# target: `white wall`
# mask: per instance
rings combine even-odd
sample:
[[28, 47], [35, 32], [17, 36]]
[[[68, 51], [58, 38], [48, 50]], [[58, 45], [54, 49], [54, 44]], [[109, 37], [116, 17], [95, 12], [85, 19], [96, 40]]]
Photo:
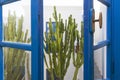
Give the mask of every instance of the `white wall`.
[[44, 0], [44, 5], [47, 6], [55, 6], [53, 5], [60, 6], [83, 6], [83, 0]]

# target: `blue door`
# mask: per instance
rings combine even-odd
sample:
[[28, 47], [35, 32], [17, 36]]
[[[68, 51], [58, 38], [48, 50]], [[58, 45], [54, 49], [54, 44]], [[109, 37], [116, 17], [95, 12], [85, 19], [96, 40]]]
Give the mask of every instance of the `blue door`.
[[111, 76], [112, 80], [120, 80], [120, 35], [119, 37], [120, 31], [119, 31], [120, 29], [119, 25], [120, 26], [119, 18], [120, 20], [120, 9], [118, 9], [118, 8], [120, 4], [120, 0], [112, 0], [112, 25], [111, 23], [112, 27], [112, 31], [111, 29], [112, 33], [112, 63], [113, 61], [112, 66], [112, 71], [113, 75]]
[[[107, 12], [106, 16], [107, 14], [106, 25], [107, 23], [106, 28], [106, 38], [107, 36], [106, 40], [101, 41], [94, 45], [95, 30], [95, 27], [98, 27], [96, 26], [95, 25], [96, 22], [99, 22], [99, 26], [100, 28], [105, 27], [101, 24], [105, 22], [102, 21], [103, 16], [102, 18], [102, 13], [99, 14], [99, 19], [96, 20], [95, 17], [96, 14], [94, 13], [96, 12], [94, 8], [93, 3], [96, 0], [84, 0], [84, 80], [94, 80], [94, 75], [96, 74], [94, 70], [95, 67], [94, 64], [95, 66], [94, 61], [95, 61], [94, 58], [94, 51], [104, 47], [105, 46], [107, 47], [106, 58], [106, 78], [102, 77], [101, 76], [101, 80], [105, 79], [106, 80], [110, 80], [112, 79], [113, 71], [113, 65], [112, 50], [111, 45], [112, 47], [111, 43], [112, 45], [111, 41], [112, 43], [112, 30], [111, 32], [112, 27], [111, 23], [112, 23], [111, 19], [112, 7], [112, 0], [97, 0], [101, 3], [107, 7]], [[100, 36], [99, 34], [98, 36]]]

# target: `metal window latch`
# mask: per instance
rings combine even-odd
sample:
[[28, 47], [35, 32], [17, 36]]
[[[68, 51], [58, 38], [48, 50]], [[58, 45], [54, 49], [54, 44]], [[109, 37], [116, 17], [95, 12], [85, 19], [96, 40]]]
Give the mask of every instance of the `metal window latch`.
[[95, 22], [99, 22], [99, 26], [101, 30], [102, 27], [102, 12], [99, 13], [99, 19], [95, 19], [95, 10], [93, 10], [92, 13], [92, 31], [95, 32]]

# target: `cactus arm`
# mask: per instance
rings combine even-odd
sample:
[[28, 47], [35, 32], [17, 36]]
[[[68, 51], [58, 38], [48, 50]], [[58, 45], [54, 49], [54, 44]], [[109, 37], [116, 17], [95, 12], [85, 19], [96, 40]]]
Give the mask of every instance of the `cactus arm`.
[[51, 53], [48, 54], [49, 58], [50, 67], [51, 79], [52, 80], [54, 80], [54, 76], [52, 64], [52, 60], [50, 54]]
[[77, 66], [75, 69], [73, 80], [77, 80], [77, 77], [79, 69]]
[[76, 35], [77, 33], [77, 44], [76, 51], [77, 55], [76, 53], [76, 59], [74, 58], [73, 57], [74, 61], [73, 63], [75, 67], [74, 77], [73, 75], [73, 80], [77, 80], [77, 76], [79, 68], [80, 68], [83, 63], [83, 38], [84, 40], [83, 31], [83, 25], [81, 25], [81, 35], [79, 35], [77, 31]]
[[[55, 32], [54, 33], [52, 23], [51, 17], [49, 20], [49, 30], [50, 30], [47, 36], [46, 37], [46, 33], [45, 35], [46, 41], [44, 41], [47, 46], [48, 46], [48, 50], [47, 50], [44, 48], [46, 52], [46, 53], [49, 57], [49, 63], [52, 69], [50, 72], [52, 73], [52, 77], [55, 77], [53, 76], [53, 72], [54, 72], [56, 76], [60, 78], [62, 80], [64, 80], [64, 76], [65, 76], [69, 66], [70, 65], [71, 55], [72, 53], [73, 57], [72, 55], [74, 65], [76, 68], [75, 74], [78, 74], [79, 66], [79, 65], [83, 65], [77, 61], [80, 61], [82, 57], [80, 53], [79, 55], [78, 52], [81, 53], [78, 50], [77, 54], [74, 49], [74, 45], [79, 33], [78, 32], [77, 27], [77, 23], [76, 25], [75, 19], [72, 18], [72, 15], [69, 16], [68, 20], [69, 21], [65, 20], [65, 26], [63, 20], [61, 16], [61, 15], [60, 13], [58, 17], [57, 14], [56, 7], [54, 7], [53, 17], [55, 21], [56, 25], [55, 29], [56, 28]], [[79, 40], [79, 44], [81, 44], [84, 42], [80, 42]], [[53, 36], [56, 39], [54, 40], [53, 41]], [[75, 77], [77, 80], [76, 76]]]
[[[15, 80], [22, 79], [24, 78], [20, 75], [22, 74], [21, 71], [20, 66], [25, 66], [25, 60], [26, 56], [25, 58], [26, 54], [25, 51], [16, 49], [8, 48], [6, 48], [4, 49], [5, 53], [4, 51], [5, 57], [5, 79], [10, 80]], [[7, 22], [4, 26], [4, 36], [5, 34], [4, 40], [7, 41], [21, 42], [25, 42], [29, 40], [28, 39], [23, 37], [26, 36], [27, 36], [27, 31], [25, 35], [24, 34], [22, 31], [23, 23], [23, 17], [21, 17], [18, 21], [18, 25], [16, 25], [16, 16], [15, 11], [13, 15], [10, 14], [10, 11], [8, 15], [8, 20]], [[17, 28], [16, 30], [16, 26], [18, 26]]]
[[29, 55], [28, 52], [26, 58], [27, 56], [27, 68], [28, 80], [30, 80], [31, 79], [29, 67], [29, 63], [30, 57], [29, 59]]
[[44, 58], [47, 69], [49, 69], [48, 64], [46, 58], [46, 56], [44, 54]]
[[53, 41], [52, 48], [53, 51], [52, 56], [53, 63], [54, 73], [57, 74], [58, 74], [57, 71], [57, 60], [56, 56], [57, 58], [56, 49], [55, 41]]
[[25, 33], [23, 42], [27, 42], [28, 30], [28, 28]]

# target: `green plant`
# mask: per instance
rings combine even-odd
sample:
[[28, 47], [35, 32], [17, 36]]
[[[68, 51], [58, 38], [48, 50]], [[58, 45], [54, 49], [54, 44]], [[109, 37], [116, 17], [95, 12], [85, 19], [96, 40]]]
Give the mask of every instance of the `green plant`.
[[[49, 32], [45, 32], [44, 45], [45, 54], [44, 55], [45, 63], [47, 67], [47, 68], [51, 75], [51, 79], [49, 80], [55, 80], [54, 77], [54, 75], [59, 78], [61, 79], [59, 80], [64, 80], [64, 76], [65, 76], [67, 71], [70, 64], [71, 56], [72, 53], [73, 55], [73, 60], [74, 60], [73, 62], [76, 68], [77, 65], [77, 69], [78, 71], [79, 59], [83, 59], [82, 58], [78, 56], [82, 54], [79, 54], [80, 51], [77, 51], [76, 53], [78, 53], [76, 61], [75, 58], [74, 53], [75, 53], [75, 45], [74, 45], [76, 40], [79, 41], [80, 37], [79, 32], [77, 29], [77, 25], [75, 20], [72, 16], [71, 14], [68, 19], [69, 20], [65, 20], [65, 23], [61, 17], [61, 14], [59, 14], [59, 17], [56, 10], [56, 7], [54, 7], [54, 10], [53, 17], [55, 21], [55, 32], [53, 29], [52, 21], [50, 17], [49, 22]], [[47, 62], [46, 56], [47, 56], [49, 60]], [[79, 47], [80, 45], [79, 43], [80, 43], [82, 42], [78, 42], [78, 45]], [[77, 73], [76, 71], [75, 74]]]
[[[28, 61], [28, 53], [26, 51], [18, 49], [8, 48], [4, 48], [4, 60], [5, 72], [4, 70], [5, 76], [5, 80], [20, 80], [25, 79], [25, 61], [27, 61], [27, 68], [29, 66]], [[4, 26], [4, 39], [5, 41], [20, 42], [29, 43], [30, 41], [30, 39], [28, 37], [28, 31], [27, 29], [25, 33], [22, 31], [23, 27], [23, 16], [20, 16], [22, 17], [18, 19], [18, 23], [16, 22], [17, 20], [15, 12], [12, 16], [10, 13], [11, 12], [9, 12], [7, 20], [7, 22]], [[28, 73], [27, 72], [28, 76], [28, 79], [30, 80], [30, 74], [29, 69], [27, 69]], [[26, 59], [27, 57], [27, 60]]]
[[74, 50], [72, 57], [73, 55], [72, 60], [73, 58], [73, 64], [75, 68], [74, 77], [73, 75], [73, 80], [77, 80], [77, 77], [79, 69], [82, 65], [83, 63], [83, 51], [84, 45], [83, 47], [84, 39], [84, 34], [83, 30], [84, 32], [83, 27], [83, 22], [81, 22], [81, 36], [78, 31], [76, 31], [77, 39], [76, 49], [74, 49], [75, 51]]

